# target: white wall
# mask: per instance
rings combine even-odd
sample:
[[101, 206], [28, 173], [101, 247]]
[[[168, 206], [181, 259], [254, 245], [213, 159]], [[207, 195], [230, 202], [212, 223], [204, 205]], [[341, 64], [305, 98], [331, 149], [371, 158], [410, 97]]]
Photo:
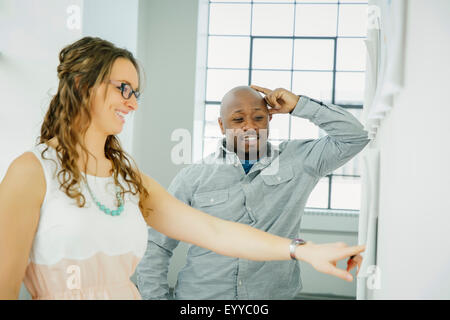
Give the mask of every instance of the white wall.
[[139, 110], [136, 112], [134, 148], [137, 161], [144, 172], [150, 175], [166, 188], [181, 166], [171, 162], [171, 150], [178, 142], [171, 142], [171, 136], [174, 130], [180, 128], [187, 129], [192, 135], [195, 98], [197, 16], [198, 0], [173, 0], [169, 1], [149, 0], [140, 0], [139, 7], [138, 58], [142, 61], [146, 76], [146, 84]]
[[40, 133], [40, 127], [52, 96], [56, 91], [58, 83], [56, 69], [59, 62], [58, 57], [59, 51], [66, 45], [81, 37], [81, 29], [68, 29], [67, 22], [71, 15], [66, 10], [71, 5], [77, 5], [81, 10], [82, 6], [82, 0], [64, 0], [60, 1], [46, 0], [39, 1], [25, 0], [20, 1], [6, 0], [0, 0], [0, 91], [1, 95], [0, 118], [0, 181], [3, 177], [12, 160], [32, 147]]
[[[19, 1], [7, 0], [0, 0], [0, 82], [2, 97], [0, 112], [0, 145], [2, 152], [0, 159], [0, 180], [4, 175], [11, 161], [28, 149], [32, 147], [40, 133], [40, 127], [52, 95], [56, 93], [58, 84], [56, 70], [59, 52], [63, 47], [84, 36], [98, 36], [136, 53], [137, 41], [137, 26], [138, 0], [92, 0], [85, 2], [81, 0], [66, 0], [60, 1], [44, 0], [40, 1], [24, 0]], [[133, 119], [129, 120], [119, 136], [126, 151], [132, 154]], [[77, 6], [79, 10], [79, 28], [71, 28], [70, 23], [74, 21], [75, 11], [66, 11], [72, 6]]]
[[421, 1], [408, 1], [406, 36], [405, 86], [395, 103], [394, 107], [382, 124], [377, 137], [374, 142], [380, 149], [380, 205], [377, 246], [377, 264], [381, 272], [380, 289], [371, 291], [373, 299], [450, 299], [450, 240], [449, 236], [450, 216], [450, 176], [448, 168], [450, 161], [450, 131], [449, 127], [450, 109], [448, 100], [450, 65], [450, 22], [449, 18], [450, 2], [446, 0]]

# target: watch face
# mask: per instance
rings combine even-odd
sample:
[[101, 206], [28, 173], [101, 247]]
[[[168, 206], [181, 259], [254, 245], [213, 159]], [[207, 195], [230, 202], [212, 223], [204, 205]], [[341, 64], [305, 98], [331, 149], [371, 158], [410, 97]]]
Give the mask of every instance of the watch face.
[[291, 242], [290, 249], [290, 255], [291, 259], [296, 260], [297, 260], [295, 256], [295, 248], [299, 245], [306, 243], [303, 239], [296, 238]]

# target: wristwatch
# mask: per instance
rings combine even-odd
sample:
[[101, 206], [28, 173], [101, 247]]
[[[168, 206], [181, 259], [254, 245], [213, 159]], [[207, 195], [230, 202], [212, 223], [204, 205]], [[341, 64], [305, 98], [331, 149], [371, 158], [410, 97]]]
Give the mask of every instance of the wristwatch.
[[293, 239], [289, 247], [290, 251], [290, 255], [291, 259], [296, 260], [298, 260], [297, 259], [295, 255], [295, 250], [298, 245], [302, 245], [306, 243], [307, 242], [302, 239], [298, 238], [294, 238], [296, 239]]

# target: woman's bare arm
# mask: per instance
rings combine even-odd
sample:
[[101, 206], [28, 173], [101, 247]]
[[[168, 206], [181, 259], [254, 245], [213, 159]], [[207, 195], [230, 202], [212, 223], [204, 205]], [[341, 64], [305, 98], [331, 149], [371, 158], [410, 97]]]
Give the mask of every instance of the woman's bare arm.
[[20, 288], [25, 272], [28, 261], [29, 254], [36, 231], [39, 219], [40, 208], [44, 199], [46, 187], [44, 172], [38, 159], [31, 152], [26, 152], [14, 160], [9, 167], [5, 176], [0, 185], [0, 299], [18, 299]]
[[[202, 247], [223, 255], [259, 261], [280, 260], [290, 260], [289, 247], [291, 239], [285, 238], [270, 234], [244, 224], [224, 220], [204, 213], [185, 204], [172, 196], [154, 180], [141, 172], [145, 186], [151, 195], [143, 203], [145, 212], [149, 215], [145, 218], [149, 226], [172, 238]], [[307, 244], [297, 247], [296, 254], [297, 259], [310, 263], [318, 271], [334, 275], [345, 280], [352, 281], [347, 276], [351, 276], [349, 272], [336, 267], [336, 261], [364, 252], [365, 246], [348, 247], [345, 243], [317, 244], [309, 242]]]

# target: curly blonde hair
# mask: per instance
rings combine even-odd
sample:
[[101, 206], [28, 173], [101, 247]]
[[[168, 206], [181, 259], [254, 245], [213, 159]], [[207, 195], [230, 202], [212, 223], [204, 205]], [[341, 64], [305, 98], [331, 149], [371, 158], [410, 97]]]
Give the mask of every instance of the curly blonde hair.
[[[52, 137], [57, 137], [58, 143], [56, 150], [57, 156], [63, 168], [58, 172], [57, 177], [65, 193], [71, 198], [76, 199], [78, 207], [84, 207], [86, 200], [79, 187], [81, 180], [87, 181], [86, 177], [83, 177], [76, 163], [80, 156], [75, 148], [78, 144], [84, 152], [89, 153], [81, 138], [85, 134], [91, 123], [90, 105], [92, 96], [92, 89], [97, 87], [109, 77], [113, 64], [117, 58], [126, 58], [133, 64], [137, 71], [140, 80], [140, 69], [137, 62], [132, 53], [125, 49], [117, 47], [110, 42], [99, 38], [85, 37], [61, 49], [59, 56], [59, 64], [57, 68], [59, 83], [57, 92], [51, 101], [42, 125], [38, 144], [48, 142]], [[150, 196], [143, 183], [135, 162], [130, 155], [122, 149], [119, 139], [114, 135], [108, 135], [104, 149], [105, 157], [112, 162], [112, 170], [114, 181], [120, 188], [122, 197], [128, 192], [134, 195], [140, 194], [139, 206], [143, 215], [148, 216], [144, 212], [142, 199]], [[128, 187], [126, 191], [118, 181], [119, 174], [126, 182]], [[41, 152], [42, 158], [49, 147]], [[130, 164], [130, 158], [133, 162], [134, 166]], [[132, 185], [135, 190], [130, 190]]]

